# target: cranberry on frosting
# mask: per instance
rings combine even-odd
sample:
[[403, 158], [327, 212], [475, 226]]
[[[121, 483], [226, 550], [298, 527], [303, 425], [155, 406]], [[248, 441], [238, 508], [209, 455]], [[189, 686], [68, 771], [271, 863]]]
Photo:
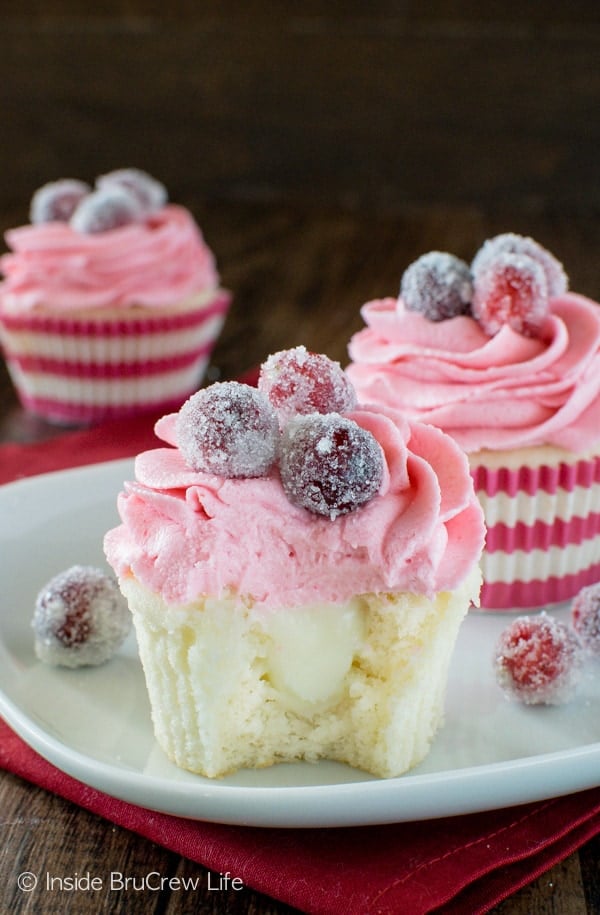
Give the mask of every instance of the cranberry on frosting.
[[474, 257], [471, 266], [471, 270], [475, 280], [493, 264], [499, 256], [507, 254], [529, 257], [539, 264], [544, 273], [548, 296], [553, 297], [564, 294], [568, 288], [568, 280], [562, 264], [546, 249], [539, 243], [532, 238], [513, 233], [503, 233], [486, 240]]
[[303, 346], [272, 355], [260, 368], [259, 389], [233, 381], [216, 383], [192, 395], [180, 409], [176, 418], [177, 445], [191, 470], [221, 475], [227, 478], [252, 478], [266, 475], [277, 460], [284, 491], [293, 503], [317, 514], [335, 517], [359, 507], [377, 492], [383, 479], [383, 464], [381, 450], [372, 434], [336, 411], [356, 406], [356, 393], [339, 365], [322, 354], [308, 353]]
[[96, 187], [100, 190], [116, 187], [123, 188], [135, 197], [144, 212], [149, 214], [158, 210], [165, 206], [168, 200], [168, 193], [166, 188], [163, 184], [141, 169], [131, 168], [124, 168], [115, 170], [100, 176], [96, 179]]
[[339, 364], [325, 355], [309, 352], [303, 345], [271, 354], [260, 368], [258, 387], [269, 399], [283, 422], [297, 414], [339, 412], [344, 412], [353, 408], [356, 404], [356, 393], [351, 383]]
[[284, 490], [292, 502], [320, 515], [328, 516], [332, 519], [355, 509], [371, 499], [380, 489], [384, 476], [383, 454], [373, 434], [352, 420], [335, 413], [320, 414], [314, 413], [295, 417], [290, 421], [283, 432], [280, 465], [281, 478]]
[[268, 609], [309, 604], [315, 600], [342, 602], [357, 594], [411, 591], [428, 596], [457, 587], [481, 554], [484, 537], [483, 514], [473, 488], [466, 456], [450, 437], [430, 426], [413, 423], [395, 409], [359, 405], [348, 411], [299, 413], [283, 423], [277, 457], [267, 472], [257, 476], [226, 475], [195, 469], [183, 439], [191, 433], [180, 428], [195, 418], [172, 413], [159, 419], [154, 431], [167, 445], [139, 454], [135, 463], [135, 480], [127, 483], [118, 500], [122, 524], [105, 535], [105, 553], [119, 577], [131, 575], [173, 604], [187, 603], [199, 594], [233, 595]]
[[214, 384], [193, 394], [181, 407], [177, 417], [177, 439], [179, 447], [188, 464], [193, 470], [222, 475], [226, 477], [257, 477], [267, 474], [277, 457], [279, 446], [279, 424], [275, 411], [264, 394], [250, 386], [233, 381]]
[[30, 207], [30, 219], [33, 226], [54, 222], [68, 223], [73, 230], [84, 235], [102, 233], [140, 221], [165, 206], [168, 199], [167, 191], [163, 184], [141, 169], [123, 168], [99, 176], [96, 180], [94, 189], [81, 180], [69, 178], [47, 183], [34, 192]]
[[460, 314], [468, 313], [473, 291], [471, 274], [468, 265], [458, 257], [446, 252], [432, 251], [415, 260], [404, 272], [401, 282], [401, 298], [407, 310], [419, 312], [432, 321], [443, 321]]
[[90, 193], [91, 189], [88, 184], [77, 179], [61, 179], [57, 181], [49, 182], [36, 190], [32, 198], [30, 206], [30, 222], [35, 225], [53, 222], [68, 222], [80, 202]]
[[531, 337], [540, 336], [549, 310], [549, 299], [546, 275], [540, 263], [527, 255], [503, 251], [489, 261], [476, 276], [472, 305], [472, 315], [486, 333], [492, 336], [499, 332], [505, 324], [509, 326], [516, 332]]
[[529, 336], [542, 335], [550, 297], [563, 294], [567, 288], [567, 279], [562, 266], [553, 255], [532, 239], [512, 233], [504, 233], [486, 241], [477, 253], [470, 267], [462, 260], [449, 252], [432, 251], [421, 256], [406, 269], [402, 277], [399, 303], [405, 310], [417, 312], [432, 322], [444, 321], [460, 315], [472, 314], [487, 335], [494, 335], [506, 324], [519, 333]]
[[[600, 307], [590, 299], [567, 290], [567, 277], [557, 259], [533, 239], [507, 232], [486, 241], [471, 263], [472, 289], [470, 311], [441, 320], [430, 320], [425, 305], [419, 310], [407, 308], [403, 296], [378, 299], [366, 303], [361, 311], [366, 327], [354, 334], [348, 346], [351, 362], [346, 371], [358, 393], [359, 401], [391, 405], [420, 421], [432, 423], [453, 436], [470, 454], [482, 449], [503, 450], [549, 444], [580, 452], [596, 444], [600, 420]], [[424, 283], [418, 294], [427, 297], [427, 287]]]
[[144, 210], [138, 199], [124, 187], [116, 186], [110, 186], [93, 191], [81, 200], [71, 216], [70, 225], [74, 231], [87, 235], [107, 232], [142, 220], [145, 214]]

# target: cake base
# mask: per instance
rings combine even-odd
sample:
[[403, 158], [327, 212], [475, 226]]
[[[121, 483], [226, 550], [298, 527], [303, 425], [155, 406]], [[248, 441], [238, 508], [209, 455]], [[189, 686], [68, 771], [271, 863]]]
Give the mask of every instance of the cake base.
[[422, 761], [442, 720], [448, 667], [461, 621], [480, 592], [480, 573], [477, 567], [458, 590], [439, 594], [432, 600], [411, 594], [361, 596], [341, 605], [321, 604], [272, 612], [230, 600], [207, 599], [182, 607], [170, 606], [130, 577], [119, 582], [132, 612], [149, 695], [156, 739], [169, 758], [180, 767], [210, 777], [219, 777], [245, 767], [258, 768], [281, 762], [327, 759], [343, 762], [381, 777], [395, 777]]

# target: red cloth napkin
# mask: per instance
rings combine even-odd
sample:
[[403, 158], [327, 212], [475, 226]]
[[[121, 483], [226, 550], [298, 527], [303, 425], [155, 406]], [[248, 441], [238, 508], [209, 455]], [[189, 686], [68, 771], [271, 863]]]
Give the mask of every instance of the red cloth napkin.
[[[0, 720], [0, 765], [9, 771], [211, 869], [238, 877], [248, 886], [313, 915], [392, 915], [399, 912], [481, 914], [564, 858], [600, 831], [600, 788], [548, 801], [473, 815], [377, 827], [292, 830], [263, 829], [206, 823], [159, 814], [112, 798], [69, 777], [40, 757]], [[152, 419], [146, 418], [116, 422], [82, 432], [72, 432], [36, 445], [11, 444], [0, 447], [0, 483], [47, 471], [132, 455], [155, 444]]]

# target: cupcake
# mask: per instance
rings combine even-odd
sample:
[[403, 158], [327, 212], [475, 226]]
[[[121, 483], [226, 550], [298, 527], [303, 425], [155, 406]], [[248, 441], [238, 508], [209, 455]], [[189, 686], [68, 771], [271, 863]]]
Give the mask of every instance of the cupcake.
[[229, 293], [220, 288], [215, 260], [191, 214], [181, 206], [168, 203], [164, 186], [139, 169], [120, 169], [98, 178], [94, 188], [76, 179], [64, 179], [42, 186], [31, 199], [30, 224], [6, 232], [8, 252], [0, 258], [0, 340], [11, 377], [24, 408], [58, 424], [84, 425], [149, 411], [175, 409], [198, 387], [230, 302]]
[[361, 310], [366, 326], [350, 340], [348, 373], [362, 401], [396, 407], [414, 419], [437, 426], [455, 439], [468, 455], [474, 483], [484, 511], [487, 529], [486, 546], [482, 560], [483, 581], [481, 607], [492, 610], [538, 608], [572, 599], [581, 588], [600, 579], [600, 307], [589, 298], [567, 291], [567, 279], [560, 263], [533, 239], [509, 233], [487, 240], [470, 265], [446, 252], [430, 252], [410, 265], [403, 276], [399, 297], [370, 301]]
[[195, 394], [178, 411], [157, 421], [156, 433], [167, 445], [138, 455], [134, 478], [117, 498], [122, 523], [105, 535], [105, 552], [131, 608], [158, 743], [176, 765], [208, 777], [290, 761], [330, 758], [384, 777], [398, 776], [424, 758], [442, 719], [448, 667], [459, 627], [480, 587], [479, 559], [484, 537], [482, 514], [462, 450], [439, 430], [406, 420], [397, 410], [360, 407], [339, 365], [299, 347], [270, 357], [262, 367], [258, 389], [235, 382], [216, 383]]

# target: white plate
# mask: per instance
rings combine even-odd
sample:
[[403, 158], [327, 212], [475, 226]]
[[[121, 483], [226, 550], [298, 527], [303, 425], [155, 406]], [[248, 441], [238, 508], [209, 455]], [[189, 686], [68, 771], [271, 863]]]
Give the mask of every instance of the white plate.
[[[60, 769], [91, 786], [126, 801], [174, 815], [227, 823], [278, 827], [343, 826], [389, 823], [481, 811], [565, 794], [600, 784], [600, 665], [590, 662], [578, 699], [561, 708], [527, 708], [505, 700], [494, 682], [491, 660], [495, 638], [508, 621], [505, 615], [471, 614], [460, 633], [450, 675], [445, 722], [426, 761], [410, 773], [396, 779], [379, 780], [345, 766], [332, 763], [282, 765], [258, 771], [245, 770], [216, 782], [179, 770], [169, 762], [154, 742], [144, 682], [133, 635], [116, 657], [102, 667], [72, 671], [47, 667], [35, 659], [30, 622], [36, 593], [51, 576], [77, 562], [106, 566], [102, 550], [103, 533], [117, 522], [116, 497], [123, 480], [132, 477], [131, 461], [120, 461], [35, 477], [0, 488], [0, 714], [27, 743]], [[566, 618], [564, 607], [556, 612]]]

